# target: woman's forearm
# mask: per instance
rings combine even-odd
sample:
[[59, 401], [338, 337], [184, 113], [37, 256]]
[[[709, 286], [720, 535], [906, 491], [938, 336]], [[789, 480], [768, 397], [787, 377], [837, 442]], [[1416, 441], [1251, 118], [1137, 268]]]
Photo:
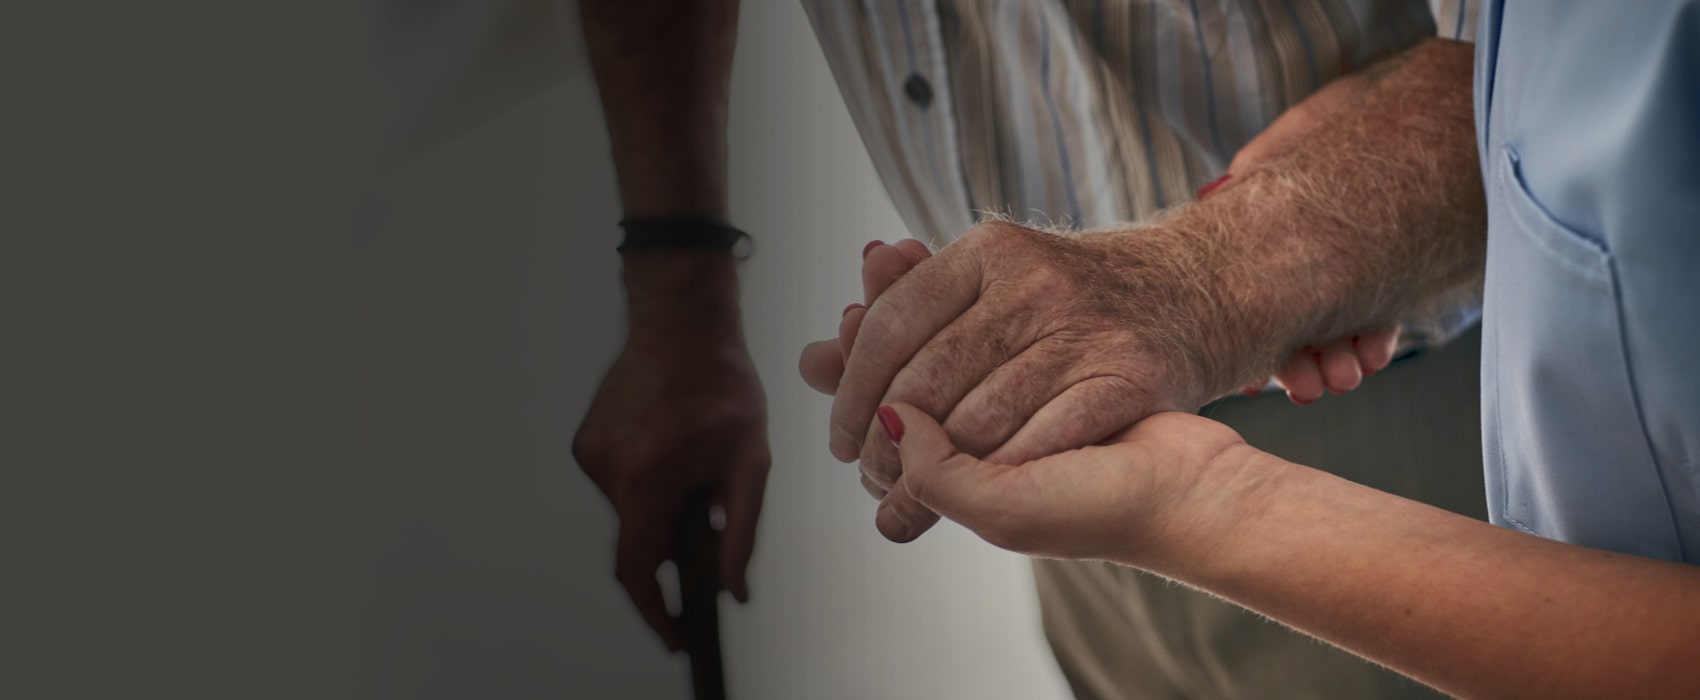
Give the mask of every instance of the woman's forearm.
[[1207, 548], [1144, 566], [1212, 592], [1451, 693], [1468, 697], [1700, 697], [1700, 568], [1569, 545], [1502, 528], [1378, 491], [1250, 449], [1245, 453], [1273, 475], [1244, 501], [1233, 521]]

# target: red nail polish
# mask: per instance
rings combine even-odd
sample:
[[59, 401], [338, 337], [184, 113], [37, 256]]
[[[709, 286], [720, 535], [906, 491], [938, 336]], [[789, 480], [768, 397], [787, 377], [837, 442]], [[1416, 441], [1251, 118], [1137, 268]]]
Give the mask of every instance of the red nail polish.
[[1246, 388], [1241, 390], [1242, 394], [1249, 397], [1253, 397], [1258, 396], [1261, 392], [1261, 390], [1256, 388]]
[[1231, 174], [1225, 174], [1218, 178], [1200, 187], [1196, 192], [1195, 199], [1202, 200], [1210, 193], [1221, 186], [1233, 176]]
[[884, 242], [876, 239], [867, 244], [862, 251], [862, 258], [865, 259], [870, 254], [872, 250], [879, 246], [884, 245]]
[[876, 413], [880, 423], [894, 444], [900, 443], [904, 433], [904, 427], [899, 416], [894, 409], [889, 406], [879, 406]]
[[853, 310], [857, 308], [861, 308], [863, 305], [859, 303], [853, 303], [844, 308], [844, 309], [841, 313], [841, 318]]
[[1302, 406], [1307, 406], [1314, 403], [1315, 399], [1307, 400], [1301, 400], [1296, 398], [1289, 395], [1290, 400], [1297, 405]]

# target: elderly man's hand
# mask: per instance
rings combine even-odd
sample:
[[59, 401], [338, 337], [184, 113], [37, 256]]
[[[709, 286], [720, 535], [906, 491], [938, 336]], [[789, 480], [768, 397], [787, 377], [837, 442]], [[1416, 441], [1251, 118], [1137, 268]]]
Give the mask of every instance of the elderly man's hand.
[[[843, 376], [845, 359], [851, 354], [859, 328], [867, 312], [866, 305], [877, 299], [891, 284], [932, 255], [926, 246], [910, 238], [888, 245], [876, 240], [864, 248], [863, 277], [864, 301], [844, 308], [837, 338], [807, 345], [799, 361], [802, 377], [812, 387], [825, 394], [834, 395]], [[1326, 391], [1341, 393], [1355, 388], [1360, 378], [1376, 372], [1387, 365], [1397, 333], [1393, 331], [1372, 331], [1296, 351], [1274, 378], [1298, 404], [1308, 404]], [[861, 477], [864, 488], [882, 504], [879, 527], [884, 531], [896, 532], [893, 526], [906, 526], [917, 534], [931, 526], [939, 516], [910, 497], [906, 489], [893, 490], [865, 474]], [[1255, 393], [1262, 388], [1260, 384], [1247, 386], [1247, 393]]]
[[1243, 377], [1213, 375], [1216, 360], [1208, 356], [1216, 326], [1233, 326], [1213, 300], [1201, 293], [1182, 246], [1158, 229], [1065, 238], [1004, 223], [982, 224], [934, 258], [926, 259], [882, 293], [870, 286], [871, 307], [846, 314], [844, 337], [855, 337], [842, 381], [811, 380], [819, 389], [836, 390], [832, 434], [832, 452], [845, 461], [859, 458], [872, 491], [890, 491], [876, 521], [882, 533], [893, 540], [912, 540], [936, 519], [896, 489], [900, 469], [889, 443], [868, 434], [875, 405], [900, 400], [933, 413], [964, 451], [998, 462], [1016, 463], [1098, 442], [1157, 410], [1191, 409], [1234, 388]]
[[736, 294], [735, 261], [729, 254], [691, 253], [630, 254], [625, 261], [631, 325], [621, 354], [607, 373], [573, 442], [573, 454], [584, 471], [608, 498], [619, 520], [615, 575], [647, 623], [672, 650], [681, 645], [676, 619], [669, 614], [657, 576], [658, 567], [678, 554], [675, 536], [690, 511], [687, 504], [697, 493], [708, 492], [725, 517], [717, 538], [720, 583], [740, 601], [749, 599], [746, 567], [751, 557], [770, 459], [766, 431], [766, 401], [742, 336]]

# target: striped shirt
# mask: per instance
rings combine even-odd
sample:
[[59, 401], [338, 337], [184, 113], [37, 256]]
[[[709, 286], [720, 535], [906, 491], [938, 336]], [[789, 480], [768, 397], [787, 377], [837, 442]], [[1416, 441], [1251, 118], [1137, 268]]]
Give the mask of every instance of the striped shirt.
[[[1477, 0], [802, 0], [858, 131], [892, 201], [913, 235], [937, 247], [947, 243], [989, 212], [1052, 225], [1092, 228], [1145, 218], [1166, 206], [1188, 201], [1198, 186], [1222, 174], [1235, 152], [1285, 110], [1334, 78], [1429, 36], [1473, 39]], [[395, 66], [395, 111], [381, 133], [392, 135], [389, 153], [403, 160], [434, 146], [560, 77], [573, 33], [549, 0], [387, 0], [374, 18], [382, 54]], [[1478, 320], [1476, 309], [1467, 307], [1434, 327], [1408, 328], [1407, 339], [1418, 345], [1444, 338]]]
[[[804, 4], [858, 130], [896, 208], [914, 235], [936, 247], [947, 243], [988, 213], [1065, 228], [1093, 228], [1146, 218], [1167, 206], [1190, 201], [1196, 188], [1224, 173], [1235, 153], [1284, 111], [1341, 75], [1435, 35], [1471, 41], [1477, 16], [1472, 0], [807, 0]], [[1473, 306], [1407, 332], [1407, 346], [1440, 342], [1474, 323], [1480, 315]]]
[[1144, 218], [1166, 206], [1188, 201], [1198, 186], [1222, 174], [1235, 152], [1287, 109], [1335, 78], [1431, 36], [1474, 37], [1473, 0], [941, 0], [805, 0], [806, 9], [859, 131], [897, 209], [915, 235], [940, 246], [972, 225], [981, 211], [1069, 227], [1089, 228]]

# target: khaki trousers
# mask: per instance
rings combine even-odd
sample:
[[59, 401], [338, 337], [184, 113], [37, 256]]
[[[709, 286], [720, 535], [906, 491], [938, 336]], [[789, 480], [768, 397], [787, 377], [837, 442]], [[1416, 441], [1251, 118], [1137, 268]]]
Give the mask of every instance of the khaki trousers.
[[[1444, 696], [1417, 683], [1212, 596], [1133, 569], [1100, 562], [1034, 560], [1045, 634], [1076, 696], [1083, 699], [1148, 698], [1428, 698]], [[1360, 483], [1480, 519], [1486, 519], [1479, 427], [1479, 376], [1480, 334], [1477, 328], [1442, 348], [1408, 358], [1367, 379], [1358, 390], [1301, 407], [1276, 394], [1225, 399], [1200, 412], [1238, 430], [1252, 445], [1294, 462], [1326, 470]]]

